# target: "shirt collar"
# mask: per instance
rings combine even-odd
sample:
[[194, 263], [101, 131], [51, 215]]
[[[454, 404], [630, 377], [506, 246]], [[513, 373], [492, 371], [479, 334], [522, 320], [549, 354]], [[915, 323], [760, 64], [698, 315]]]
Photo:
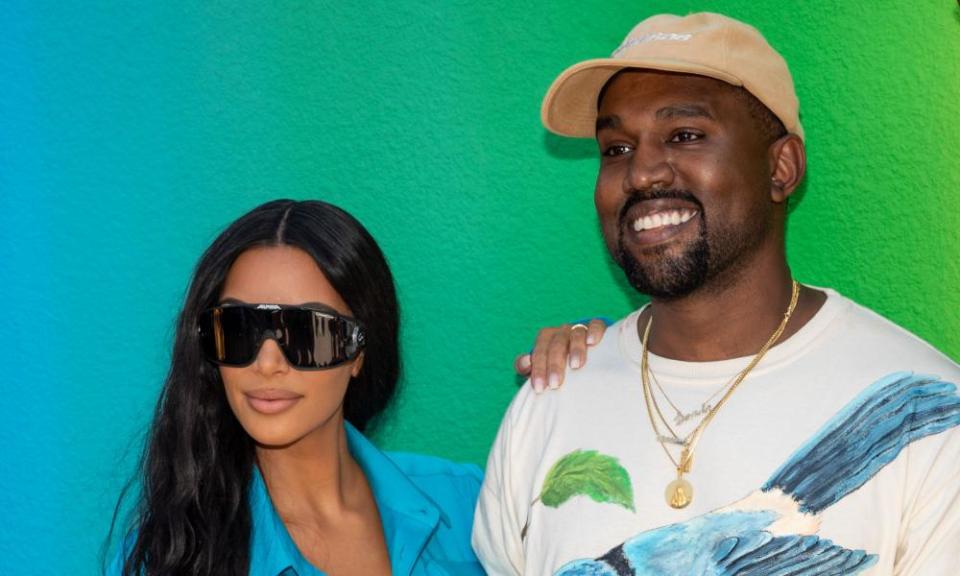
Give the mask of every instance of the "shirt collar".
[[345, 421], [349, 451], [364, 470], [379, 507], [386, 506], [398, 512], [418, 517], [427, 512], [438, 517], [445, 525], [450, 526], [451, 522], [438, 504], [427, 494], [414, 484], [392, 459], [378, 448], [352, 425]]
[[255, 467], [248, 497], [251, 515], [252, 531], [251, 538], [249, 574], [276, 576], [287, 576], [290, 569], [300, 576], [315, 576], [320, 573], [312, 567], [300, 553], [273, 505], [258, 467]]
[[[394, 462], [349, 423], [344, 421], [350, 453], [363, 469], [375, 498], [378, 507], [393, 571], [397, 576], [409, 574], [427, 542], [441, 521], [450, 526], [450, 521], [436, 503], [413, 483]], [[290, 574], [291, 569], [299, 576], [319, 576], [323, 574], [308, 563], [297, 548], [273, 506], [259, 469], [255, 468], [250, 488], [249, 499], [252, 523], [250, 573], [277, 576]]]

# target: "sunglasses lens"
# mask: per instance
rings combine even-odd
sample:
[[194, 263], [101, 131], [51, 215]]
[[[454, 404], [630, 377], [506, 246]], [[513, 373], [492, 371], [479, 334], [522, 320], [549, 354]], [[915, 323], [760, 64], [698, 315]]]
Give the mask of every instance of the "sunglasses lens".
[[306, 370], [330, 368], [353, 359], [363, 347], [363, 334], [354, 320], [328, 313], [304, 308], [257, 309], [245, 306], [224, 306], [205, 311], [200, 318], [200, 337], [202, 347], [207, 358], [215, 363], [233, 366], [246, 366], [254, 360], [264, 339], [269, 338], [275, 340], [292, 366]]
[[242, 307], [222, 307], [206, 311], [200, 318], [200, 334], [202, 347], [207, 358], [217, 363], [228, 365], [241, 366], [249, 364], [255, 357], [260, 341], [256, 320], [250, 309]]
[[279, 313], [281, 328], [285, 340], [281, 346], [289, 362], [296, 367], [303, 369], [319, 369], [333, 367], [353, 358], [359, 349], [357, 341], [353, 334], [355, 325], [347, 319], [317, 311], [301, 309], [284, 309]]

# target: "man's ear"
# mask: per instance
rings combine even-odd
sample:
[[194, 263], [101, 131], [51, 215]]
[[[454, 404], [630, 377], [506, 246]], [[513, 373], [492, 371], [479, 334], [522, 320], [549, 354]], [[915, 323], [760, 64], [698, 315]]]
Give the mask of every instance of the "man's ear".
[[777, 203], [784, 203], [800, 184], [805, 173], [806, 164], [805, 147], [803, 142], [797, 135], [789, 134], [773, 142], [769, 148], [769, 158], [771, 174], [771, 185], [770, 189], [771, 199]]

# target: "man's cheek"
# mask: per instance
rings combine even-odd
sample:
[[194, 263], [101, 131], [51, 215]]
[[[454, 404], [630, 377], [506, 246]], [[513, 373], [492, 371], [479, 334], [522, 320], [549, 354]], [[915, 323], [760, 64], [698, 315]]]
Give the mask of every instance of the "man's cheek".
[[619, 226], [615, 224], [601, 223], [601, 233], [608, 252], [616, 263], [620, 264], [620, 244], [621, 240], [620, 235]]

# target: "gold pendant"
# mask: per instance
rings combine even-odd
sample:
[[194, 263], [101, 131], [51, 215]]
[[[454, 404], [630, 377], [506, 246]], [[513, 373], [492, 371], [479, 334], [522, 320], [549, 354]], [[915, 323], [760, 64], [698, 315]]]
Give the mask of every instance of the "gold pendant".
[[668, 484], [665, 493], [665, 498], [668, 505], [675, 509], [682, 509], [689, 505], [692, 500], [693, 494], [693, 488], [691, 483], [679, 476]]

